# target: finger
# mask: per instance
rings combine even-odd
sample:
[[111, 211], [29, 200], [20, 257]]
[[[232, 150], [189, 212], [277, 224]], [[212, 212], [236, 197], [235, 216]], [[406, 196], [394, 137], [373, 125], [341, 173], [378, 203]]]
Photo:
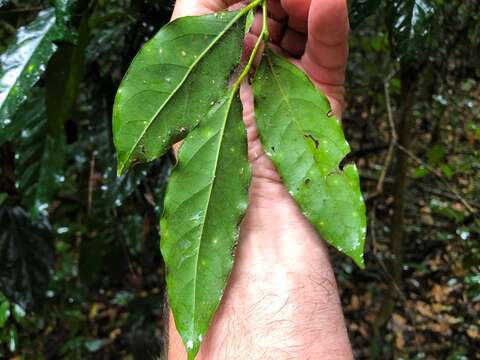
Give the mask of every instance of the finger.
[[253, 178], [263, 178], [275, 182], [280, 182], [280, 178], [271, 160], [265, 153], [260, 141], [255, 119], [253, 90], [246, 80], [242, 82], [240, 89], [240, 96], [243, 107], [243, 117], [247, 133], [248, 149], [248, 156], [249, 160], [252, 165], [252, 174]]
[[278, 21], [282, 21], [286, 19], [287, 15], [281, 4], [280, 0], [267, 0], [267, 3], [268, 13], [270, 17]]
[[[268, 26], [270, 39], [274, 44], [279, 44], [284, 34], [285, 24], [272, 18], [268, 18]], [[250, 34], [251, 33], [257, 36], [260, 34], [263, 26], [263, 19], [261, 13], [257, 13], [255, 17], [254, 21], [250, 30]]]
[[288, 27], [298, 32], [305, 34], [307, 34], [308, 28], [308, 23], [307, 18], [303, 19], [290, 17], [288, 19]]
[[302, 57], [302, 65], [307, 72], [316, 83], [331, 85], [343, 85], [345, 80], [345, 70], [348, 53], [348, 34], [349, 30], [347, 5], [346, 0], [312, 0], [308, 17], [308, 38], [304, 55]]
[[172, 20], [173, 20], [179, 17], [188, 16], [194, 16], [203, 15], [207, 14], [226, 10], [233, 5], [237, 3], [241, 3], [245, 1], [239, 0], [179, 0], [175, 3], [175, 7], [172, 14]]
[[[258, 40], [258, 36], [251, 33], [248, 33], [245, 38], [244, 45], [244, 49], [243, 60], [248, 61], [255, 45]], [[276, 52], [276, 53], [285, 57], [289, 57], [291, 55], [288, 53], [278, 45], [273, 43], [269, 43], [269, 48]], [[253, 63], [254, 68], [258, 67], [261, 61], [263, 55], [264, 49], [264, 45], [263, 41], [260, 45], [259, 49]]]
[[294, 57], [298, 58], [304, 53], [306, 44], [306, 35], [291, 29], [287, 29], [280, 43], [281, 47]]
[[309, 11], [310, 5], [312, 0], [281, 0], [281, 5], [284, 10], [288, 16], [289, 20], [293, 20], [294, 25], [297, 22], [301, 23], [305, 23], [308, 18]]

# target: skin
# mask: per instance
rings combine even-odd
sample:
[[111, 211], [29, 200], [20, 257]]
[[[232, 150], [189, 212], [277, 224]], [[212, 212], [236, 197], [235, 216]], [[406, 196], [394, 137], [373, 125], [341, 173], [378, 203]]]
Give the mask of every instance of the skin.
[[[309, 359], [353, 359], [334, 276], [326, 246], [300, 211], [282, 183], [271, 161], [263, 152], [255, 125], [253, 98], [250, 85], [245, 81], [240, 91], [248, 137], [249, 157], [253, 173], [249, 196], [249, 206], [241, 228], [235, 263], [225, 294], [197, 357], [202, 360]], [[335, 115], [340, 118], [344, 103], [345, 68], [348, 55], [348, 16], [346, 0], [269, 0], [269, 27], [272, 46], [304, 70], [311, 79], [328, 97]], [[201, 15], [241, 6], [234, 0], [177, 0], [172, 18], [190, 15]], [[170, 313], [168, 355], [170, 360], [182, 360], [187, 358], [181, 339], [175, 328], [173, 318]], [[261, 28], [261, 20], [258, 15], [244, 44], [248, 55]]]

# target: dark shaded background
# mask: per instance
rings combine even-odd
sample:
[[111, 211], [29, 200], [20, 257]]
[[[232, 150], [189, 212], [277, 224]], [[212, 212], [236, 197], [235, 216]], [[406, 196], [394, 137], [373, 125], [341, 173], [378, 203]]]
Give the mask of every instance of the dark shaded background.
[[[171, 4], [156, 0], [79, 0], [69, 25], [80, 33], [77, 45], [59, 43], [59, 50], [50, 61], [46, 71], [19, 112], [31, 122], [13, 141], [0, 144], [0, 258], [16, 259], [8, 263], [0, 261], [0, 359], [151, 359], [162, 352], [164, 301], [163, 265], [158, 248], [158, 219], [171, 162], [169, 156], [117, 178], [111, 131], [111, 111], [116, 88], [137, 50], [170, 18]], [[480, 180], [480, 3], [475, 0], [389, 0], [364, 0], [351, 3], [351, 53], [348, 71], [348, 109], [342, 122], [353, 150], [349, 158], [357, 162], [368, 207], [369, 230], [366, 254], [367, 270], [358, 270], [351, 261], [331, 250], [353, 346], [358, 359], [480, 359], [480, 241], [479, 236]], [[39, 10], [51, 5], [46, 0], [0, 1], [0, 49], [6, 49], [18, 28], [34, 20]], [[34, 125], [46, 121], [42, 103], [50, 90], [58, 103], [71, 103], [62, 132], [66, 139], [65, 149], [50, 149], [38, 145], [45, 129]], [[42, 171], [55, 175], [48, 203], [32, 203], [32, 193], [51, 183], [40, 178]], [[57, 85], [58, 73], [76, 73], [65, 89]], [[65, 154], [64, 164], [53, 168], [57, 154]]]

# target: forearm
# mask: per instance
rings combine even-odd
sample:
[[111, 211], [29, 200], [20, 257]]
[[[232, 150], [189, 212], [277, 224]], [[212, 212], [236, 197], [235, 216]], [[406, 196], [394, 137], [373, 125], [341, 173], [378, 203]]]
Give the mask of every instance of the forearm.
[[[237, 261], [230, 280], [228, 289], [201, 348], [198, 358], [203, 360], [248, 359], [351, 359], [352, 355], [333, 272], [329, 261], [326, 247], [300, 213], [295, 213], [293, 200], [287, 198], [285, 203], [272, 207], [270, 203], [263, 206], [261, 201], [250, 208], [242, 228], [241, 240], [237, 254]], [[169, 359], [178, 360], [187, 358], [171, 318], [170, 324]]]

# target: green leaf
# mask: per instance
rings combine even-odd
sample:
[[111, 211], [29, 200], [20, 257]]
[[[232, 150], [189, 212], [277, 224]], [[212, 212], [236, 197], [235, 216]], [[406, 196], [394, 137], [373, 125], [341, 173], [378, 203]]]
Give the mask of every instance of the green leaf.
[[444, 146], [440, 144], [435, 144], [427, 151], [427, 155], [429, 164], [434, 165], [436, 165], [442, 161], [446, 155], [446, 150]]
[[239, 233], [239, 225], [247, 206], [247, 199], [250, 171], [247, 155], [246, 133], [242, 120], [242, 109], [240, 99], [233, 89], [229, 95], [218, 101], [200, 125], [187, 137], [178, 154], [178, 163], [173, 172], [167, 188], [164, 212], [161, 222], [161, 248], [167, 269], [167, 282], [169, 303], [174, 315], [176, 326], [186, 346], [190, 359], [194, 358], [220, 301], [233, 264], [233, 252]]
[[97, 352], [105, 346], [105, 340], [99, 339], [94, 339], [96, 340], [91, 340], [85, 341], [85, 346], [89, 352]]
[[391, 30], [393, 50], [397, 58], [403, 62], [413, 61], [418, 63], [419, 57], [424, 57], [428, 55], [425, 51], [427, 47], [428, 41], [433, 23], [433, 19], [435, 12], [435, 8], [434, 3], [430, 0], [393, 0], [389, 7], [387, 22]]
[[55, 0], [53, 1], [56, 11], [56, 15], [57, 19], [58, 19], [64, 23], [66, 23], [71, 20], [71, 17], [74, 9], [73, 9], [77, 2], [77, 0]]
[[247, 34], [250, 30], [251, 26], [252, 26], [255, 19], [256, 9], [252, 9], [247, 13], [246, 17], [245, 30], [245, 34]]
[[4, 192], [0, 193], [0, 206], [7, 200], [8, 196], [8, 194], [6, 193], [2, 193]]
[[7, 301], [1, 301], [0, 299], [0, 329], [4, 327], [4, 326], [8, 320], [11, 314], [10, 309], [10, 303]]
[[427, 170], [424, 166], [420, 166], [413, 169], [413, 174], [411, 175], [415, 178], [421, 178], [425, 176], [429, 173], [428, 168]]
[[349, 11], [349, 18], [350, 26], [352, 30], [356, 29], [364, 20], [375, 13], [375, 11], [379, 9], [382, 3], [382, 0], [353, 0], [351, 4]]
[[89, 31], [86, 17], [82, 22], [80, 27], [78, 43], [75, 45], [68, 43], [61, 43], [58, 50], [49, 62], [46, 75], [47, 79], [46, 86], [46, 102], [48, 122], [51, 132], [63, 131], [64, 124], [68, 119], [77, 96], [78, 88], [84, 74], [85, 56], [85, 52], [89, 39]]
[[8, 335], [8, 349], [9, 349], [11, 353], [15, 353], [17, 349], [18, 341], [18, 336], [17, 331], [15, 327], [11, 327], [9, 330]]
[[179, 18], [165, 26], [141, 50], [131, 65], [117, 93], [114, 109], [113, 120], [114, 140], [118, 155], [118, 169], [121, 174], [134, 163], [147, 162], [157, 158], [163, 154], [176, 142], [184, 138], [213, 106], [217, 100], [225, 96], [225, 88], [234, 69], [240, 60], [244, 33], [246, 10], [239, 12], [226, 12], [203, 16]]
[[34, 218], [47, 214], [48, 205], [63, 184], [65, 177], [64, 171], [66, 160], [66, 141], [63, 131], [55, 133], [49, 132], [47, 128], [46, 113], [44, 101], [44, 92], [38, 92], [31, 96], [29, 100], [20, 109], [14, 118], [15, 122], [25, 124], [25, 128], [15, 142], [16, 158], [16, 174], [18, 181], [18, 187], [22, 195], [22, 202]]
[[452, 179], [455, 173], [451, 167], [447, 164], [441, 164], [440, 167], [443, 174], [450, 180]]
[[49, 280], [53, 264], [53, 249], [50, 231], [44, 223], [32, 223], [23, 209], [17, 207], [11, 208], [3, 205], [0, 209], [0, 250], [0, 289], [9, 299], [25, 308], [42, 302]]
[[307, 217], [325, 240], [352, 258], [359, 266], [363, 268], [363, 252], [366, 229], [365, 207], [360, 189], [358, 172], [355, 165], [346, 165], [342, 170], [338, 169], [340, 162], [350, 151], [340, 124], [336, 118], [330, 115], [330, 106], [326, 97], [319, 92], [302, 71], [286, 60], [268, 51], [261, 63], [254, 80], [254, 90], [257, 124], [262, 142], [266, 152], [270, 156], [289, 191]]
[[0, 144], [13, 138], [18, 131], [23, 128], [24, 124], [16, 122], [12, 120], [13, 116], [20, 106], [27, 98], [32, 88], [45, 70], [48, 61], [58, 47], [52, 42], [59, 39], [64, 35], [59, 26], [56, 26], [55, 9], [49, 9], [39, 13], [37, 19], [30, 24], [18, 30], [15, 39], [8, 49], [0, 57]]

